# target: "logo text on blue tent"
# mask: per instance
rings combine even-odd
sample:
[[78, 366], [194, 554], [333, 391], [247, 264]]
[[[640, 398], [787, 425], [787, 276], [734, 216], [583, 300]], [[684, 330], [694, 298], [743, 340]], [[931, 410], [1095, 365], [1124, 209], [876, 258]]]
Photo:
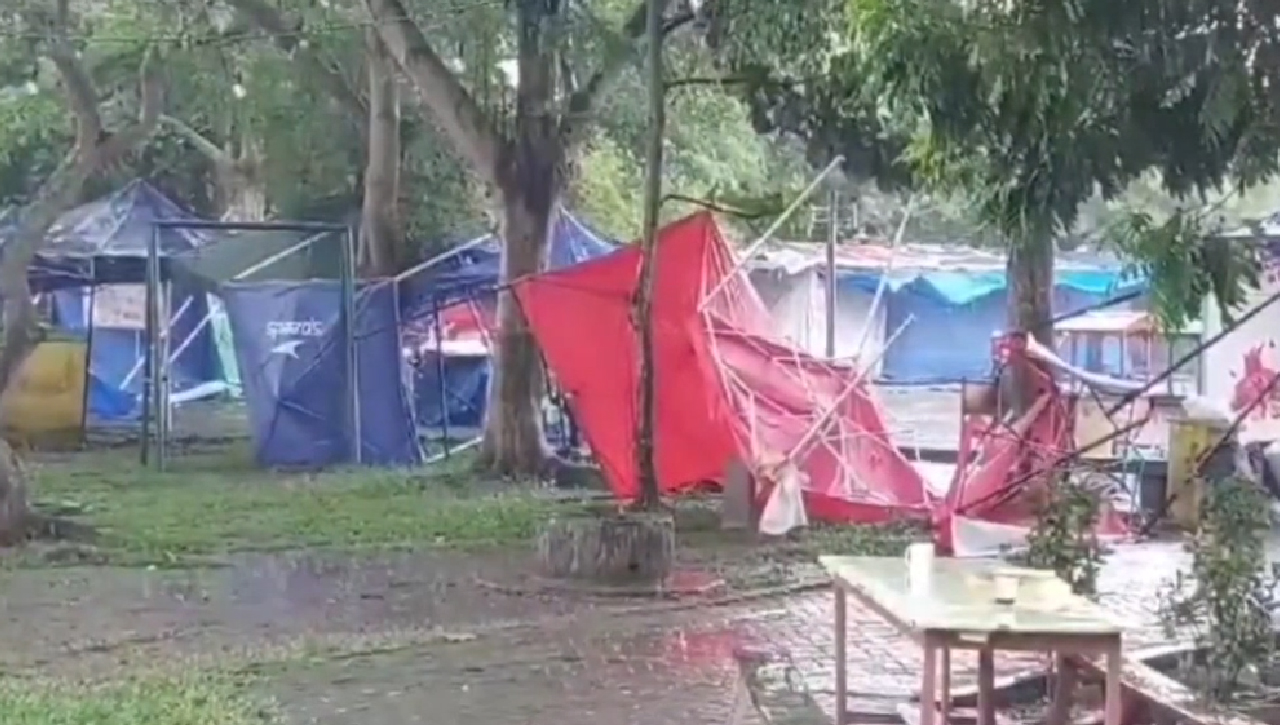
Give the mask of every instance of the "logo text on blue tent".
[[296, 359], [298, 348], [309, 338], [321, 338], [327, 333], [327, 327], [322, 321], [315, 319], [304, 320], [278, 321], [268, 322], [266, 326], [266, 335], [274, 343], [269, 353], [282, 355]]

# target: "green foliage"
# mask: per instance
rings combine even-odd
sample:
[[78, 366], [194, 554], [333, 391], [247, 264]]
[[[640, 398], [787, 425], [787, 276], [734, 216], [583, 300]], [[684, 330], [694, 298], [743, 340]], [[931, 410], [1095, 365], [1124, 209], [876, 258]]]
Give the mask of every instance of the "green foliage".
[[1178, 209], [1161, 221], [1146, 211], [1129, 211], [1105, 230], [1103, 238], [1132, 261], [1131, 271], [1140, 273], [1149, 280], [1152, 305], [1164, 330], [1182, 330], [1190, 321], [1200, 318], [1206, 300], [1213, 296], [1225, 320], [1231, 320], [1232, 310], [1245, 302], [1247, 288], [1257, 288], [1262, 249], [1254, 245], [1223, 239], [1220, 235], [1225, 231], [1211, 219], [1211, 212]]
[[1275, 603], [1276, 574], [1270, 570], [1264, 544], [1270, 528], [1270, 508], [1266, 494], [1249, 479], [1233, 478], [1209, 485], [1201, 509], [1198, 529], [1187, 547], [1191, 555], [1190, 572], [1180, 572], [1162, 594], [1160, 615], [1170, 637], [1193, 633], [1196, 644], [1207, 651], [1194, 680], [1203, 683], [1206, 699], [1224, 702], [1245, 693], [1241, 690], [1245, 677], [1272, 658], [1276, 644], [1270, 615]]
[[1029, 535], [1025, 563], [1031, 567], [1051, 570], [1069, 584], [1074, 593], [1091, 596], [1097, 594], [1097, 577], [1103, 563], [1102, 548], [1094, 533], [1099, 514], [1098, 492], [1081, 482], [1065, 476], [1050, 486], [1046, 497], [1039, 509], [1036, 521]]
[[[1250, 61], [1251, 54], [1280, 52], [1268, 29], [1271, 9], [1241, 20], [1235, 1], [1197, 0], [1190, 5], [1159, 0], [1137, 0], [1119, 5], [1101, 0], [1053, 0], [1034, 4], [992, 0], [956, 3], [923, 0], [806, 0], [800, 4], [778, 0], [724, 0], [709, 5], [710, 37], [730, 67], [763, 66], [768, 81], [744, 85], [760, 127], [802, 137], [818, 162], [844, 152], [852, 179], [911, 186], [935, 199], [962, 201], [981, 238], [1043, 244], [1073, 232], [1082, 204], [1096, 197], [1110, 202], [1151, 169], [1168, 196], [1188, 210], [1224, 185], [1243, 191], [1271, 178], [1280, 159], [1280, 129], [1269, 89], [1277, 86], [1276, 65]], [[1166, 320], [1180, 320], [1199, 312], [1196, 303], [1211, 291], [1220, 299], [1237, 299], [1257, 268], [1247, 254], [1228, 257], [1200, 246], [1194, 236], [1208, 225], [1191, 221], [1204, 213], [1188, 211], [1172, 219], [1135, 219], [1117, 236], [1120, 250], [1145, 271], [1158, 274], [1156, 300]]]

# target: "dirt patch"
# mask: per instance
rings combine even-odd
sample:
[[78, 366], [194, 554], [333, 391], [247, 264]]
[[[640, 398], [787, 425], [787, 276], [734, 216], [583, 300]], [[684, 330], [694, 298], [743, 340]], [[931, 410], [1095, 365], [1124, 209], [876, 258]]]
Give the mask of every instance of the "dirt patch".
[[487, 627], [571, 613], [590, 604], [547, 597], [507, 596], [477, 585], [475, 577], [509, 578], [511, 554], [474, 555], [443, 552], [367, 556], [324, 554], [245, 555], [233, 558], [229, 566], [211, 570], [183, 571], [101, 568], [71, 568], [10, 571], [3, 576], [5, 596], [0, 602], [0, 639], [26, 643], [23, 648], [5, 648], [0, 660], [7, 667], [49, 666], [132, 648], [172, 650], [175, 655], [253, 645], [383, 632], [430, 631], [483, 625]]

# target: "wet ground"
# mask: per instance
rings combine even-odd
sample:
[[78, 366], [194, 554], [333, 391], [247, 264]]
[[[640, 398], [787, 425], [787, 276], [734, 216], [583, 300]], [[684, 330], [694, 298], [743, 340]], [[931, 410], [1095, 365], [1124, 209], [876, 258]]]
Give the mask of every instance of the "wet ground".
[[[805, 685], [826, 709], [833, 699], [830, 593], [814, 592], [750, 601], [719, 599], [650, 602], [504, 594], [476, 582], [478, 576], [494, 582], [520, 575], [523, 561], [517, 557], [480, 557], [433, 553], [370, 558], [259, 555], [239, 559], [227, 568], [198, 572], [93, 569], [9, 572], [1, 583], [0, 640], [24, 644], [0, 649], [2, 670], [98, 677], [118, 674], [121, 667], [167, 669], [177, 665], [271, 662], [260, 688], [291, 725], [447, 725], [476, 722], [563, 725], [646, 725], [726, 723], [735, 671], [731, 656], [735, 643], [764, 642], [789, 649]], [[876, 712], [912, 696], [919, 670], [919, 651], [871, 612], [855, 607], [851, 612], [850, 667], [855, 706]], [[1155, 592], [1184, 560], [1179, 546], [1166, 543], [1126, 547], [1113, 556], [1103, 575], [1104, 603], [1133, 626], [1133, 646], [1160, 639], [1154, 623]], [[1000, 658], [997, 666], [1003, 675], [1036, 666], [1035, 658]], [[973, 665], [961, 659], [956, 679], [963, 684]]]

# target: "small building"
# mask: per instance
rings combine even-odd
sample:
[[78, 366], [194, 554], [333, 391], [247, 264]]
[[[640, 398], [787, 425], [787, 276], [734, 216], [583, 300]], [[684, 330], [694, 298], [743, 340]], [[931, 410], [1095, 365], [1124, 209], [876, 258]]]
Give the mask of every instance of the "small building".
[[[988, 377], [992, 371], [990, 339], [1005, 329], [1007, 318], [1006, 256], [1000, 251], [936, 245], [901, 245], [896, 249], [881, 243], [840, 244], [836, 257], [836, 306], [835, 356], [860, 358], [882, 384], [943, 384]], [[824, 245], [811, 243], [774, 243], [746, 263], [751, 278], [767, 306], [772, 310], [784, 333], [805, 349], [820, 356], [826, 353], [826, 266]], [[1100, 255], [1077, 252], [1059, 255], [1054, 303], [1055, 313], [1064, 314], [1089, 308], [1141, 289], [1142, 284], [1125, 277], [1120, 261]], [[878, 306], [872, 303], [883, 278], [885, 291]]]

